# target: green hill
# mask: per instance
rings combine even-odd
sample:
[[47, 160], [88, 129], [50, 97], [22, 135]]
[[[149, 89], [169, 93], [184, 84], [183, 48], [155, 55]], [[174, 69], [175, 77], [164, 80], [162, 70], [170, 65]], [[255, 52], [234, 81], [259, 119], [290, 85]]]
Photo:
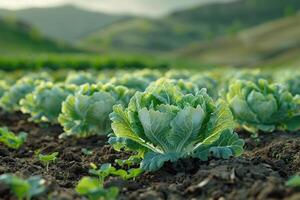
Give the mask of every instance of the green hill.
[[233, 34], [243, 29], [255, 26], [259, 24], [293, 14], [300, 9], [300, 0], [240, 0], [227, 3], [215, 3], [201, 6], [191, 9], [176, 12], [168, 16], [161, 19], [145, 19], [139, 18], [131, 19], [118, 23], [114, 23], [109, 26], [103, 27], [97, 32], [94, 32], [81, 41], [82, 46], [100, 50], [110, 50], [136, 52], [166, 52], [183, 47], [189, 44], [200, 41], [211, 40], [219, 36]]
[[40, 33], [31, 27], [27, 24], [21, 21], [17, 21], [4, 19], [0, 18], [0, 55], [9, 54], [17, 54], [15, 53], [28, 54], [34, 52], [38, 53], [47, 52], [64, 52], [66, 51], [71, 52], [76, 50], [72, 48], [64, 45], [63, 44], [59, 44], [53, 41], [43, 37]]
[[176, 57], [192, 58], [202, 62], [202, 63], [226, 65], [243, 66], [284, 65], [293, 65], [300, 64], [300, 14], [267, 23], [266, 23], [253, 28], [242, 31], [235, 35], [219, 38], [211, 42], [204, 42], [191, 45], [176, 52]]
[[64, 6], [44, 8], [33, 8], [14, 11], [8, 10], [0, 10], [0, 16], [5, 16], [14, 17], [30, 24], [37, 28], [41, 33], [50, 38], [57, 39], [64, 41], [75, 43], [82, 37], [85, 35], [100, 29], [101, 28], [115, 22], [123, 19], [128, 17], [122, 16], [118, 16], [95, 12], [88, 11], [69, 5]]

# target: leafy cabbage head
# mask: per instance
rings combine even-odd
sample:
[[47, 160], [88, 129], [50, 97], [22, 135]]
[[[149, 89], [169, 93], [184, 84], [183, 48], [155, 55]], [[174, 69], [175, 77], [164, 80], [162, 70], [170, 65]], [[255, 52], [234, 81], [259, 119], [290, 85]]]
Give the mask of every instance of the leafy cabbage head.
[[180, 79], [187, 80], [192, 76], [192, 72], [188, 70], [170, 70], [165, 73], [165, 77], [169, 79]]
[[74, 84], [79, 86], [87, 83], [91, 84], [95, 83], [95, 79], [94, 78], [90, 73], [86, 72], [80, 72], [72, 73], [73, 72], [69, 73], [65, 81], [68, 84]]
[[227, 158], [241, 154], [243, 143], [233, 131], [234, 121], [231, 113], [229, 109], [223, 101], [216, 103], [208, 96], [205, 89], [199, 91], [194, 94], [186, 94], [172, 81], [165, 79], [160, 79], [149, 86], [145, 92], [136, 92], [127, 107], [120, 105], [113, 106], [113, 112], [110, 116], [114, 133], [110, 135], [110, 142], [116, 148], [123, 148], [137, 151], [143, 158], [141, 165], [142, 169], [151, 171], [159, 169], [166, 161], [174, 162], [181, 158], [194, 157], [204, 160], [211, 156], [222, 158]]
[[114, 78], [111, 79], [110, 84], [124, 86], [130, 89], [137, 91], [144, 91], [148, 85], [149, 85], [151, 81], [149, 79], [139, 76], [137, 76], [133, 74], [123, 74], [122, 76], [118, 76]]
[[287, 86], [290, 92], [294, 95], [300, 95], [300, 74], [294, 75], [289, 74], [291, 75], [287, 78], [286, 78], [284, 82]]
[[9, 86], [6, 81], [2, 80], [0, 80], [0, 99], [9, 88]]
[[39, 84], [40, 81], [29, 78], [23, 78], [18, 81], [6, 91], [3, 95], [0, 100], [0, 107], [5, 110], [9, 112], [17, 111], [20, 110], [20, 100], [24, 98], [25, 98], [26, 95], [34, 91], [35, 87]]
[[158, 79], [162, 76], [162, 74], [159, 70], [149, 69], [142, 69], [144, 70], [139, 70], [134, 72], [134, 74], [135, 76], [145, 78], [152, 82], [152, 81], [156, 81]]
[[235, 118], [238, 123], [251, 132], [256, 133], [260, 130], [267, 132], [271, 132], [276, 129], [284, 129], [293, 130], [299, 128], [299, 97], [292, 95], [283, 85], [273, 84], [269, 84], [265, 79], [260, 79], [257, 83], [248, 81], [238, 80], [230, 85], [226, 98], [229, 104]]
[[28, 94], [25, 98], [20, 101], [21, 106], [21, 110], [23, 113], [27, 113], [31, 115], [31, 120], [35, 122], [45, 122], [58, 123], [57, 119], [61, 111], [62, 103], [67, 97], [75, 92], [76, 86], [74, 85], [58, 84], [54, 84], [51, 82], [42, 82], [32, 93]]
[[58, 119], [59, 123], [63, 126], [65, 133], [61, 136], [67, 136], [86, 137], [94, 135], [107, 135], [111, 130], [110, 124], [109, 115], [112, 111], [113, 105], [118, 104], [127, 104], [130, 98], [127, 88], [119, 86], [106, 85], [98, 84], [85, 84], [80, 87], [79, 91], [72, 95], [68, 96], [66, 100], [62, 103], [62, 111]]
[[207, 93], [214, 99], [217, 99], [218, 93], [218, 84], [217, 80], [212, 77], [208, 75], [202, 74], [199, 74], [192, 76], [190, 79], [191, 82], [198, 86], [199, 89], [205, 88], [207, 89]]

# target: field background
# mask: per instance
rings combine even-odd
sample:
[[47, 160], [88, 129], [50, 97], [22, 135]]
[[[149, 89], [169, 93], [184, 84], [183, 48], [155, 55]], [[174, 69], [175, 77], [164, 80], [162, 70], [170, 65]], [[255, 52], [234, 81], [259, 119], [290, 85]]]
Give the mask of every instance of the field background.
[[[266, 67], [297, 66], [300, 62], [300, 16], [299, 12], [300, 4], [299, 0], [245, 0], [208, 2], [204, 3], [200, 0], [189, 1], [185, 4], [179, 1], [171, 1], [153, 2], [152, 6], [157, 9], [158, 14], [148, 12], [132, 13], [113, 13], [91, 10], [71, 4], [66, 4], [48, 7], [40, 7], [17, 9], [0, 8], [0, 67], [4, 69], [51, 67], [49, 68], [67, 67], [79, 69], [92, 67], [101, 68], [129, 67], [140, 68], [148, 67], [161, 68], [205, 68], [229, 66], [238, 67]], [[168, 12], [160, 11], [169, 7]], [[149, 10], [154, 9], [149, 6]]]

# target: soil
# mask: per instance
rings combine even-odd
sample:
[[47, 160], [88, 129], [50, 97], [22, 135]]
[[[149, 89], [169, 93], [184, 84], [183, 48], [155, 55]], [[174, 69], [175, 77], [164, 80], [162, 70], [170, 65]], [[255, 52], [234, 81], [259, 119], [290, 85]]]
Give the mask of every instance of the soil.
[[[265, 134], [261, 133], [258, 139], [253, 139], [246, 133], [240, 131], [240, 135], [246, 140], [245, 152], [241, 157], [222, 160], [213, 159], [205, 162], [194, 159], [181, 160], [176, 163], [166, 163], [162, 169], [156, 172], [146, 173], [131, 181], [124, 181], [115, 177], [110, 178], [105, 182], [106, 187], [115, 186], [120, 188], [119, 199], [165, 200], [192, 199], [231, 200], [235, 199], [248, 200], [283, 199], [300, 200], [300, 190], [286, 187], [285, 182], [292, 175], [300, 171], [300, 134], [279, 132]], [[45, 194], [37, 199], [71, 200], [84, 198], [77, 195], [74, 188], [81, 177], [89, 175], [88, 171], [91, 161], [97, 165], [104, 163], [114, 163], [115, 159], [126, 159], [131, 155], [127, 152], [116, 152], [108, 145], [106, 137], [98, 136], [82, 139], [68, 138], [59, 140], [59, 136], [63, 131], [60, 126], [47, 124], [35, 124], [27, 121], [28, 116], [18, 113], [9, 114], [0, 111], [0, 126], [5, 126], [15, 132], [24, 131], [28, 133], [28, 138], [25, 144], [18, 150], [12, 150], [0, 144], [0, 174], [7, 173], [15, 173], [20, 176], [25, 177], [36, 175], [41, 175], [47, 182], [47, 190]], [[39, 162], [35, 155], [36, 150], [46, 153], [59, 152], [58, 160], [49, 166], [49, 170]], [[0, 184], [0, 200], [14, 199], [6, 186]], [[83, 147], [92, 151], [93, 155], [86, 155], [82, 152]]]

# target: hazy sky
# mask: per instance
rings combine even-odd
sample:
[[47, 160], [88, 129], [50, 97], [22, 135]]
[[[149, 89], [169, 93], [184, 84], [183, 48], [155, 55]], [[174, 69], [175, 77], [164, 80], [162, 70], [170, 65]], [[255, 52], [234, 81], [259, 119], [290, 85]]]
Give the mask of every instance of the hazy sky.
[[174, 10], [179, 9], [183, 9], [194, 5], [211, 2], [222, 1], [220, 2], [231, 1], [229, 0], [0, 0], [0, 8], [18, 9], [32, 7], [45, 7], [58, 5], [65, 4], [71, 4], [86, 8], [87, 9], [103, 11], [111, 13], [128, 13], [142, 15], [149, 15], [151, 16], [162, 15]]

